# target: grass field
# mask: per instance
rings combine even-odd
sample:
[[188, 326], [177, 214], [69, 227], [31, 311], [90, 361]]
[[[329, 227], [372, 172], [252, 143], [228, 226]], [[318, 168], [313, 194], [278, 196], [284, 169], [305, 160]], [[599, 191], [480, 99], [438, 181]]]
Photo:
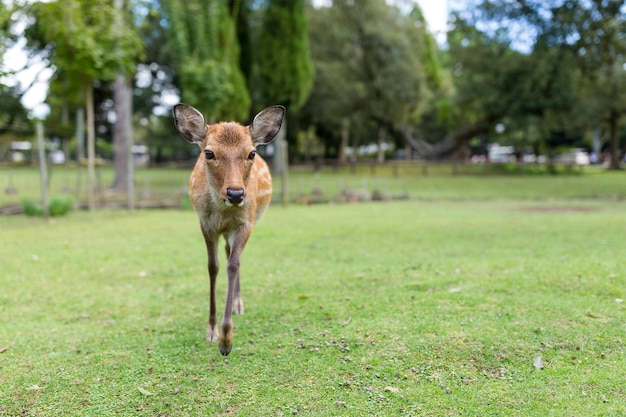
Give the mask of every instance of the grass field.
[[[272, 207], [255, 231], [242, 258], [242, 288], [247, 314], [234, 317], [235, 337], [232, 355], [223, 358], [215, 345], [204, 342], [208, 310], [208, 282], [204, 247], [194, 214], [191, 210], [75, 212], [47, 224], [38, 218], [0, 216], [0, 416], [266, 416], [294, 415], [333, 416], [619, 416], [626, 415], [626, 268], [626, 206], [619, 196], [623, 174], [541, 177], [475, 177], [429, 176], [409, 182], [410, 201]], [[303, 173], [293, 181], [353, 181], [330, 175], [314, 178]], [[222, 258], [218, 297], [218, 312], [224, 302], [225, 266]]]

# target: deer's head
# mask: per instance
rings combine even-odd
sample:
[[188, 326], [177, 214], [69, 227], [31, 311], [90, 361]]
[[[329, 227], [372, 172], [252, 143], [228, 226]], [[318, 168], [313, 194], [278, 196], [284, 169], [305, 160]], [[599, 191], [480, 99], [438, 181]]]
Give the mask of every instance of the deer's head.
[[244, 206], [249, 177], [256, 157], [256, 146], [270, 143], [279, 132], [286, 109], [282, 106], [272, 106], [263, 110], [255, 116], [252, 123], [247, 127], [234, 122], [224, 122], [207, 125], [201, 113], [193, 107], [182, 103], [176, 105], [173, 110], [176, 128], [183, 138], [189, 142], [198, 144], [201, 148], [208, 175], [209, 184], [222, 201], [228, 206]]

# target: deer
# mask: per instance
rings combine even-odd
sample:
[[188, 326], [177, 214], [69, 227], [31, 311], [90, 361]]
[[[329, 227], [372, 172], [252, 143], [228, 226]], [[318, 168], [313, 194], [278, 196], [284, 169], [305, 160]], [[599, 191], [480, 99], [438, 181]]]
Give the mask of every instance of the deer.
[[[198, 216], [208, 255], [208, 271], [210, 282], [210, 303], [208, 329], [205, 339], [209, 342], [219, 341], [219, 352], [226, 357], [231, 352], [233, 341], [233, 325], [232, 314], [244, 314], [244, 306], [240, 291], [240, 258], [254, 227], [270, 204], [272, 192], [272, 178], [267, 164], [256, 150], [256, 146], [269, 144], [279, 132], [286, 111], [285, 107], [279, 105], [267, 107], [256, 115], [248, 127], [235, 122], [205, 123], [202, 113], [190, 105], [180, 103], [173, 107], [174, 124], [178, 132], [187, 142], [198, 144], [201, 150], [189, 179], [189, 194], [192, 205]], [[216, 306], [216, 282], [219, 270], [217, 247], [221, 235], [225, 240], [227, 263], [226, 268], [228, 277], [225, 308], [220, 330], [217, 325]]]

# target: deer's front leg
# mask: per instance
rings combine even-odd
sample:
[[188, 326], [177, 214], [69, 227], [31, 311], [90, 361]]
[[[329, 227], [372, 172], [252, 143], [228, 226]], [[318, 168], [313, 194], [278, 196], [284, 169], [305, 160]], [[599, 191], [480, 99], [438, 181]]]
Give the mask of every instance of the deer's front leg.
[[207, 249], [208, 259], [208, 269], [210, 281], [210, 310], [208, 327], [207, 331], [206, 340], [210, 342], [217, 341], [219, 336], [219, 332], [217, 324], [216, 305], [216, 281], [219, 270], [219, 263], [217, 251], [217, 239], [213, 239], [203, 227], [203, 233]]
[[236, 277], [234, 294], [233, 309], [233, 314], [238, 315], [243, 315], [244, 313], [244, 306], [240, 291], [240, 273], [238, 272]]
[[227, 289], [225, 310], [221, 325], [221, 333], [219, 337], [219, 347], [222, 355], [228, 355], [232, 349], [233, 337], [233, 325], [232, 318], [233, 306], [235, 295], [235, 291], [239, 274], [240, 262], [241, 255], [250, 234], [250, 230], [245, 226], [232, 233], [228, 238], [229, 242], [231, 248], [227, 263], [228, 285]]
[[[233, 314], [240, 315], [244, 314], [244, 306], [240, 291], [240, 275], [238, 271], [235, 283], [233, 306]], [[227, 260], [230, 256], [231, 249], [227, 238], [225, 247]]]

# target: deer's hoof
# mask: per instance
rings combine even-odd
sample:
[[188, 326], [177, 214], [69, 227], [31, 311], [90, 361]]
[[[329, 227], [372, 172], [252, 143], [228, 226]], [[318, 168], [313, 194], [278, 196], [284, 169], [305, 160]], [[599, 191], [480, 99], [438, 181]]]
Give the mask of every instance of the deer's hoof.
[[219, 348], [220, 352], [223, 356], [226, 356], [230, 354], [232, 348], [232, 344], [228, 345], [222, 345], [220, 342]]
[[241, 296], [237, 295], [234, 299], [233, 306], [233, 311], [232, 309], [233, 314], [238, 315], [243, 315], [244, 313], [244, 304]]
[[209, 342], [214, 342], [218, 340], [219, 336], [219, 330], [218, 332], [217, 326], [209, 326], [206, 336], [206, 341]]

